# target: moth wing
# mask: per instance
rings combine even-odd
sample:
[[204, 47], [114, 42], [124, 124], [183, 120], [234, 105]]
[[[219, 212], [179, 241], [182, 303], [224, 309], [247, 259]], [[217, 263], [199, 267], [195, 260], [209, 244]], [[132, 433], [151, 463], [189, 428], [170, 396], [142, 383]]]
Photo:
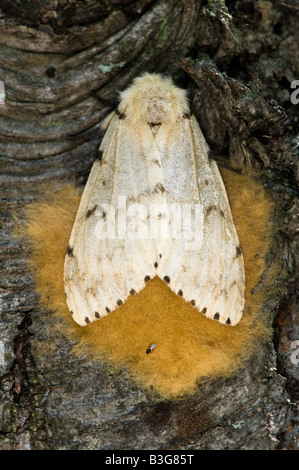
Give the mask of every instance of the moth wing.
[[177, 221], [170, 217], [170, 236], [166, 244], [157, 272], [159, 276], [167, 282], [170, 288], [209, 318], [218, 320], [222, 323], [236, 325], [242, 316], [244, 305], [245, 278], [243, 257], [224, 185], [216, 163], [208, 159], [208, 147], [196, 121], [194, 117], [190, 119], [183, 119], [175, 125], [175, 132], [169, 127], [161, 128], [157, 137], [160, 150], [163, 154], [162, 161], [165, 183], [167, 203], [169, 207], [174, 206], [185, 208], [181, 230], [177, 230]]
[[[147, 157], [156, 152], [153, 136], [148, 127], [131, 128], [125, 120], [115, 115], [111, 121], [101, 145], [102, 160], [94, 163], [80, 203], [70, 239], [65, 262], [64, 278], [67, 303], [75, 321], [81, 325], [85, 325], [111, 312], [121, 305], [128, 297], [140, 291], [148, 279], [154, 277], [158, 249], [155, 241], [147, 240], [147, 234], [140, 236], [147, 214], [146, 210], [152, 201], [150, 195], [157, 194], [151, 189], [160, 182], [162, 172], [158, 173], [151, 168], [151, 160]], [[129, 201], [131, 213], [127, 213]], [[137, 223], [140, 232], [135, 233]], [[131, 237], [126, 235], [129, 229]]]

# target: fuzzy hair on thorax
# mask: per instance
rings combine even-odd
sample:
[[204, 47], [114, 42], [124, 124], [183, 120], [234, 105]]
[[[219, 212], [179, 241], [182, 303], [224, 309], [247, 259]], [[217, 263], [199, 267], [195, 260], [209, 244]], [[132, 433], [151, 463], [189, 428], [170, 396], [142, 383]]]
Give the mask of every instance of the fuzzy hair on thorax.
[[144, 122], [156, 125], [164, 123], [175, 123], [185, 113], [189, 113], [189, 107], [186, 95], [186, 91], [174, 85], [173, 81], [169, 77], [164, 77], [158, 74], [152, 74], [146, 73], [132, 81], [132, 85], [120, 94], [121, 100], [118, 109], [121, 114], [125, 114], [132, 122]]

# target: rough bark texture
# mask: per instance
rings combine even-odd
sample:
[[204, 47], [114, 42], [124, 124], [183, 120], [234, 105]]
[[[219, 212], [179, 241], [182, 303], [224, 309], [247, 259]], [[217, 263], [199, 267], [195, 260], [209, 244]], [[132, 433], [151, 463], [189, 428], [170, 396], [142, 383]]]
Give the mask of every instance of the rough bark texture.
[[[159, 0], [95, 2], [91, 0], [74, 2], [29, 0], [25, 2], [3, 0], [0, 18], [0, 79], [5, 83], [6, 101], [0, 106], [1, 210], [1, 247], [0, 270], [1, 315], [0, 338], [5, 348], [5, 360], [1, 362], [0, 415], [0, 445], [3, 449], [298, 449], [298, 418], [297, 413], [299, 368], [292, 358], [294, 340], [298, 339], [298, 306], [295, 299], [298, 286], [298, 162], [296, 133], [298, 122], [298, 107], [290, 102], [290, 83], [299, 77], [298, 62], [298, 2], [241, 1]], [[43, 183], [58, 187], [70, 181], [84, 182], [94, 159], [101, 139], [100, 121], [114, 105], [117, 95], [138, 73], [145, 71], [170, 72], [179, 84], [189, 87], [194, 111], [209, 143], [214, 157], [235, 166], [242, 163], [261, 169], [265, 185], [270, 188], [278, 205], [280, 228], [269, 257], [276, 257], [280, 264], [279, 294], [269, 299], [266, 306], [271, 321], [275, 318], [275, 336], [273, 345], [267, 345], [232, 379], [212, 381], [200, 386], [196, 395], [180, 402], [166, 401], [137, 388], [127, 379], [126, 372], [113, 373], [104, 363], [101, 369], [81, 358], [68, 355], [72, 345], [65, 339], [55, 336], [49, 325], [49, 313], [41, 311], [32, 276], [25, 264], [25, 247], [11, 236], [14, 224], [11, 212], [36, 199]]]

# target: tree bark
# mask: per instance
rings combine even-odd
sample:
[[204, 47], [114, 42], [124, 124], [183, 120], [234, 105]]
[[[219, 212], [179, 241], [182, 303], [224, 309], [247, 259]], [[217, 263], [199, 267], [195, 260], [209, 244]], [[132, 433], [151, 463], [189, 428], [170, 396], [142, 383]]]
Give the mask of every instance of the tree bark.
[[[5, 360], [0, 363], [1, 374], [0, 445], [2, 449], [293, 449], [299, 444], [294, 403], [298, 400], [298, 365], [292, 361], [292, 345], [298, 337], [298, 308], [295, 295], [298, 278], [298, 106], [290, 101], [290, 84], [298, 78], [298, 7], [296, 0], [287, 2], [260, 0], [256, 1], [142, 0], [96, 2], [92, 0], [71, 2], [3, 0], [0, 18], [0, 78], [5, 86], [6, 99], [0, 106], [1, 282], [1, 310], [0, 343], [4, 344]], [[58, 188], [71, 181], [84, 184], [102, 138], [99, 124], [109, 111], [114, 108], [118, 94], [140, 73], [145, 71], [170, 73], [179, 85], [189, 88], [192, 106], [211, 149], [212, 155], [223, 163], [242, 164], [260, 169], [264, 183], [271, 191], [279, 207], [280, 225], [270, 256], [277, 256], [287, 273], [287, 279], [278, 278], [279, 294], [268, 302], [267, 308], [271, 318], [275, 318], [275, 337], [272, 345], [263, 346], [258, 359], [253, 356], [233, 378], [207, 382], [199, 387], [195, 395], [179, 402], [160, 400], [131, 383], [124, 372], [111, 375], [104, 363], [100, 369], [84, 358], [70, 356], [71, 342], [55, 336], [47, 321], [49, 313], [41, 311], [32, 276], [26, 265], [26, 247], [12, 236], [15, 225], [12, 212], [37, 199], [44, 184]], [[49, 348], [41, 352], [40, 341], [45, 341]]]

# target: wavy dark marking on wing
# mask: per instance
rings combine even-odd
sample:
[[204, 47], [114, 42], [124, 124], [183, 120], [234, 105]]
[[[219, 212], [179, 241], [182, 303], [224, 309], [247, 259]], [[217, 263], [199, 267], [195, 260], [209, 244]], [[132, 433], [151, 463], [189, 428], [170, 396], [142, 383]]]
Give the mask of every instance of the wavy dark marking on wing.
[[98, 206], [96, 204], [93, 208], [88, 210], [86, 214], [86, 218], [89, 218], [90, 217], [95, 213]]

